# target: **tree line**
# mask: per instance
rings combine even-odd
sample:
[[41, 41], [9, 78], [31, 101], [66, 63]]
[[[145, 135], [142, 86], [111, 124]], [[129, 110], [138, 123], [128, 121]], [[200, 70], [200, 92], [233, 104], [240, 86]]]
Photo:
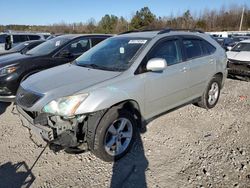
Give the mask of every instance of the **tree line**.
[[[119, 17], [112, 15], [107, 14], [103, 16], [99, 22], [92, 18], [85, 23], [82, 22], [78, 23], [73, 23], [69, 24], [64, 22], [50, 25], [0, 25], [0, 31], [10, 30], [25, 31], [34, 31], [56, 33], [119, 33], [131, 30], [156, 29], [168, 28], [189, 29], [200, 29], [204, 31], [221, 31], [238, 30], [240, 23], [243, 7], [244, 6], [232, 5], [226, 9], [224, 6], [217, 10], [212, 10], [206, 9], [200, 12], [199, 14], [195, 13], [191, 13], [190, 10], [186, 10], [183, 14], [176, 16], [172, 14], [170, 16], [158, 17], [147, 7], [144, 7], [137, 11], [132, 17], [130, 21], [127, 20], [123, 17]], [[245, 6], [244, 17], [242, 26], [242, 30], [250, 30], [250, 9]]]

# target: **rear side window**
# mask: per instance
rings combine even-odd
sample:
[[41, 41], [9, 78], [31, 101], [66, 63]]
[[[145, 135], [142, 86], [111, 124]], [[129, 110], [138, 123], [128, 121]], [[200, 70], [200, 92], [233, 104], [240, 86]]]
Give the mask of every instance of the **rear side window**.
[[202, 40], [201, 43], [202, 43], [203, 55], [208, 55], [213, 54], [216, 50], [216, 49], [213, 45], [208, 42], [204, 40]]
[[92, 44], [92, 48], [93, 47], [105, 39], [106, 38], [92, 38], [91, 40]]
[[13, 43], [17, 43], [24, 42], [28, 40], [27, 35], [13, 35]]
[[195, 58], [200, 57], [204, 54], [203, 53], [200, 40], [196, 39], [185, 39], [184, 38], [183, 43], [186, 53], [187, 59], [191, 59]]
[[39, 40], [41, 37], [37, 35], [29, 35], [29, 40]]

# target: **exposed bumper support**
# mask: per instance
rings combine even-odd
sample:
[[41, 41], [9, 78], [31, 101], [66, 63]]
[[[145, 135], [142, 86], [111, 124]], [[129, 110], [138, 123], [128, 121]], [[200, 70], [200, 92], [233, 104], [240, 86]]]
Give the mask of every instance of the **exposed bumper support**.
[[50, 128], [39, 124], [35, 124], [33, 119], [21, 108], [17, 106], [17, 109], [20, 115], [19, 115], [21, 120], [25, 126], [34, 132], [39, 136], [43, 138], [46, 141], [50, 141], [54, 140], [53, 129]]
[[17, 109], [19, 113], [20, 118], [24, 125], [26, 127], [34, 132], [37, 136], [42, 137], [42, 139], [55, 145], [62, 146], [62, 148], [77, 147], [81, 144], [83, 140], [82, 139], [79, 143], [79, 139], [78, 135], [82, 134], [82, 130], [83, 129], [79, 130], [79, 123], [75, 117], [75, 119], [65, 120], [58, 116], [50, 116], [47, 114], [42, 114], [42, 113], [33, 118], [33, 115], [31, 115], [27, 112], [18, 106], [17, 105]]
[[15, 100], [15, 96], [0, 96], [0, 101], [3, 102], [14, 102]]
[[249, 70], [245, 70], [241, 69], [243, 70], [238, 69], [234, 69], [230, 68], [228, 70], [229, 75], [230, 74], [242, 76], [249, 76], [250, 78], [250, 68]]

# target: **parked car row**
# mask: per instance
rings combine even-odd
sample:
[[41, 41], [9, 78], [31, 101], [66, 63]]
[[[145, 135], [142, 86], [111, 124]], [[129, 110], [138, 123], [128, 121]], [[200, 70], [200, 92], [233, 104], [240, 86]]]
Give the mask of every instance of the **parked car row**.
[[[130, 149], [136, 137], [137, 130], [141, 125], [150, 121], [156, 117], [173, 109], [186, 104], [192, 104], [207, 109], [213, 108], [217, 103], [228, 72], [232, 73], [233, 68], [229, 66], [225, 50], [211, 36], [199, 31], [183, 31], [167, 29], [156, 31], [138, 31], [123, 33], [115, 36], [98, 34], [90, 35], [63, 35], [53, 38], [22, 54], [17, 53], [4, 55], [0, 58], [0, 101], [11, 101], [15, 100], [20, 117], [25, 126], [35, 132], [46, 141], [50, 143], [50, 148], [55, 150], [62, 149], [69, 151], [79, 151], [83, 149], [88, 149], [104, 161], [115, 161], [124, 156]], [[239, 46], [235, 46], [230, 53], [240, 49], [249, 49], [243, 43]], [[231, 56], [237, 57], [237, 53]]]
[[47, 41], [24, 53], [13, 53], [0, 56], [0, 101], [14, 101], [16, 94], [18, 88], [21, 82], [31, 75], [40, 71], [60, 65], [70, 62], [74, 61], [78, 57], [89, 49], [97, 44], [103, 40], [111, 36], [112, 35], [64, 35], [52, 39]]
[[250, 39], [250, 36], [233, 36], [229, 37], [212, 37], [227, 51], [231, 50], [233, 46], [234, 46], [239, 42], [241, 41]]
[[234, 77], [241, 76], [246, 77], [248, 81], [249, 80], [250, 74], [250, 36], [234, 36], [230, 37], [213, 37], [227, 52], [228, 62], [228, 66], [227, 64], [228, 69], [228, 73], [229, 75]]

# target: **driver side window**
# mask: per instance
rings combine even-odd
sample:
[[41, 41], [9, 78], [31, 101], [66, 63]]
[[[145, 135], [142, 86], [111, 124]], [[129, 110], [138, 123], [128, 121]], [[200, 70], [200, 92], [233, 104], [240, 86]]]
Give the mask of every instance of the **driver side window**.
[[139, 74], [142, 73], [147, 72], [146, 67], [148, 61], [153, 58], [162, 58], [166, 60], [168, 66], [169, 66], [182, 62], [182, 55], [179, 43], [179, 40], [175, 39], [176, 40], [166, 40], [162, 41], [157, 44], [153, 48], [149, 53], [143, 60], [141, 64], [136, 71], [135, 74]]
[[165, 40], [167, 41], [160, 42], [150, 53], [148, 57], [148, 61], [149, 60], [153, 58], [161, 58], [165, 59], [169, 67], [170, 66], [181, 62], [182, 60], [181, 52], [178, 44], [178, 40]]
[[66, 50], [70, 53], [74, 55], [80, 55], [90, 49], [90, 43], [89, 39], [81, 39], [79, 40], [74, 42], [65, 47], [64, 50]]

